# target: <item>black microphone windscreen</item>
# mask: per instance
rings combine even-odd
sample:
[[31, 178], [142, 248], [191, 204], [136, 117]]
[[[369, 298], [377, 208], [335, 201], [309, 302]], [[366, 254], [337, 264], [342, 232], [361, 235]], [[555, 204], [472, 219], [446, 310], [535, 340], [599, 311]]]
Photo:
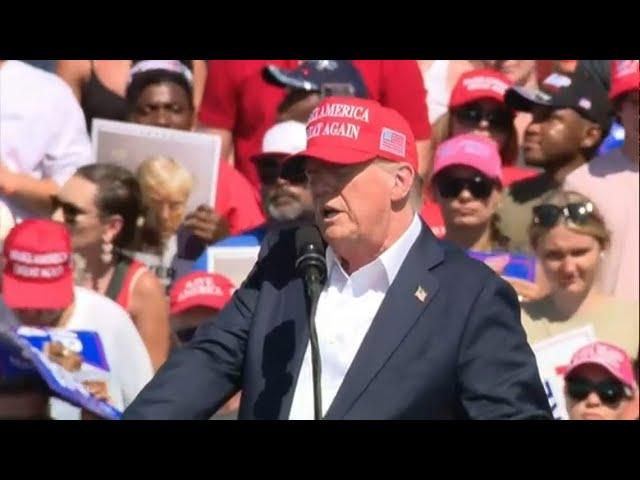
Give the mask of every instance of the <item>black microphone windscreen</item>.
[[313, 245], [312, 251], [319, 252], [323, 252], [324, 247], [321, 235], [318, 229], [315, 225], [304, 225], [298, 229], [295, 234], [295, 244], [297, 257], [308, 253], [309, 245]]

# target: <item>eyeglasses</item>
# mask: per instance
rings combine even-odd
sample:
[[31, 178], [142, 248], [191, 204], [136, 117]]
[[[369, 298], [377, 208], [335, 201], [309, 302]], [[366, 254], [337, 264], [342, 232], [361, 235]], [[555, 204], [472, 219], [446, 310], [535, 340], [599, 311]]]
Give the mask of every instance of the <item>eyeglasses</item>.
[[562, 215], [567, 220], [571, 220], [573, 223], [581, 225], [586, 223], [589, 217], [594, 212], [594, 205], [590, 202], [584, 203], [569, 203], [564, 206], [560, 206], [549, 204], [538, 205], [533, 208], [533, 219], [534, 223], [540, 225], [545, 228], [550, 228], [556, 225]]
[[630, 397], [627, 386], [616, 380], [610, 379], [599, 382], [593, 382], [581, 377], [573, 377], [566, 380], [568, 395], [576, 401], [581, 401], [587, 398], [591, 392], [595, 392], [603, 403], [610, 406], [618, 403], [624, 398]]
[[507, 109], [497, 109], [486, 111], [479, 107], [471, 105], [457, 109], [453, 113], [454, 117], [461, 123], [469, 127], [478, 127], [483, 120], [487, 121], [491, 130], [506, 132], [513, 126], [513, 115]]
[[437, 189], [441, 197], [446, 198], [457, 198], [463, 190], [468, 190], [475, 199], [485, 199], [490, 196], [496, 183], [490, 179], [483, 175], [477, 175], [471, 178], [456, 177], [446, 175], [442, 176], [437, 176], [434, 182]]
[[260, 181], [264, 185], [274, 185], [280, 177], [292, 184], [302, 185], [307, 183], [306, 166], [306, 158], [294, 158], [285, 162], [285, 158], [271, 157], [267, 157], [260, 159], [257, 163], [257, 169]]
[[59, 210], [62, 210], [65, 225], [74, 226], [77, 222], [77, 216], [81, 214], [87, 214], [88, 212], [73, 204], [63, 201], [55, 195], [51, 197], [52, 208], [51, 210], [52, 214]]

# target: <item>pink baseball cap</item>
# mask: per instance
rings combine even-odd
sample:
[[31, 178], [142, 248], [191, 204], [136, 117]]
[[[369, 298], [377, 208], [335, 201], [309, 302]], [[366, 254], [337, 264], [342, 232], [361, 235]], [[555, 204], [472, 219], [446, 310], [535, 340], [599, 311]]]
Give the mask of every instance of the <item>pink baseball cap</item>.
[[640, 80], [639, 60], [613, 60], [611, 68], [611, 85], [609, 97], [612, 100], [622, 94], [632, 91], [638, 91]]
[[512, 82], [504, 75], [497, 71], [489, 69], [475, 69], [462, 74], [456, 83], [452, 91], [449, 103], [449, 108], [453, 109], [472, 102], [483, 99], [493, 99], [503, 104], [505, 103], [504, 98], [505, 92], [512, 86]]
[[170, 314], [177, 314], [194, 307], [207, 307], [216, 310], [221, 310], [231, 298], [235, 288], [232, 282], [227, 278], [221, 275], [198, 271], [185, 276], [181, 278], [175, 283], [170, 292]]
[[307, 126], [307, 149], [293, 156], [309, 157], [330, 163], [346, 165], [362, 163], [379, 157], [390, 161], [410, 163], [417, 171], [418, 162], [414, 135], [407, 121], [395, 110], [384, 107], [377, 101], [352, 97], [331, 96], [324, 99], [311, 113]]
[[433, 177], [445, 168], [455, 165], [467, 166], [475, 169], [492, 179], [496, 179], [502, 183], [502, 170], [501, 159], [497, 143], [487, 137], [476, 134], [463, 134], [454, 137], [442, 143], [436, 150], [434, 164]]
[[9, 308], [48, 309], [60, 309], [68, 307], [73, 301], [73, 277], [71, 239], [65, 226], [60, 223], [43, 219], [29, 219], [15, 226], [6, 237], [3, 248], [6, 262], [3, 273], [2, 284], [2, 293], [4, 301]]
[[583, 365], [590, 364], [598, 365], [604, 368], [612, 375], [625, 385], [632, 389], [637, 388], [636, 382], [634, 376], [632, 363], [630, 358], [624, 350], [612, 344], [604, 342], [598, 341], [583, 347], [576, 351], [572, 357], [565, 373], [565, 378], [569, 377], [577, 368]]

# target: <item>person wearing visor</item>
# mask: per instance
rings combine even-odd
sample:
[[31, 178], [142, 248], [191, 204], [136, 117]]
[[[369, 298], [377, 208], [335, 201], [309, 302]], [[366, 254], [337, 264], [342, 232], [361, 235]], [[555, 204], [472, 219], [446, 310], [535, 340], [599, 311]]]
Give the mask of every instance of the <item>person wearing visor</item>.
[[591, 325], [597, 338], [621, 346], [631, 356], [637, 353], [639, 345], [639, 327], [640, 319], [638, 302], [618, 299], [603, 293], [595, 283], [596, 274], [601, 265], [606, 251], [610, 243], [610, 235], [596, 205], [588, 198], [576, 192], [559, 191], [548, 195], [533, 211], [533, 218], [529, 230], [530, 242], [550, 286], [550, 293], [538, 300], [522, 304], [522, 320], [529, 342], [533, 344], [560, 334]]
[[639, 405], [638, 385], [634, 375], [632, 361], [625, 350], [607, 342], [595, 342], [579, 349], [572, 357], [565, 373], [565, 396], [569, 414], [570, 420], [634, 420], [638, 419]]
[[513, 109], [532, 113], [532, 120], [525, 132], [523, 146], [524, 160], [527, 165], [544, 169], [539, 175], [515, 182], [507, 189], [500, 213], [505, 233], [511, 238], [513, 247], [522, 251], [529, 251], [529, 244], [526, 233], [531, 217], [531, 210], [545, 194], [560, 188], [568, 174], [587, 162], [595, 155], [611, 124], [611, 108], [606, 95], [595, 81], [583, 74], [563, 75], [555, 73], [546, 78], [542, 84], [542, 90], [532, 90], [518, 86], [508, 89], [505, 95], [506, 104]]
[[397, 112], [373, 100], [350, 97], [326, 97], [311, 114], [307, 130], [307, 148], [293, 157], [304, 157], [319, 232], [307, 242], [318, 250], [325, 241], [326, 282], [321, 290], [315, 316], [321, 360], [320, 386], [321, 402], [314, 402], [308, 311], [304, 283], [296, 269], [297, 244], [304, 240], [297, 229], [280, 230], [271, 243], [265, 238], [263, 254], [248, 277], [216, 319], [201, 326], [190, 343], [175, 352], [125, 412], [124, 419], [206, 419], [237, 391], [242, 390], [239, 419], [549, 419], [551, 412], [533, 355], [519, 320], [517, 298], [513, 289], [490, 269], [458, 249], [439, 242], [419, 217], [421, 183], [417, 179], [418, 157], [413, 134], [408, 122]]

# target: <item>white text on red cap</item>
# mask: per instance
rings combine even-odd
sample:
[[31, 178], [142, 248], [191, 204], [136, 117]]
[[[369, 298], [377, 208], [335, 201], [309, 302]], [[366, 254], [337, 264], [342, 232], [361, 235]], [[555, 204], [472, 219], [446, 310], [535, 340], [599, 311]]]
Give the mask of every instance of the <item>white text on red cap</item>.
[[471, 91], [476, 90], [490, 90], [502, 95], [504, 94], [508, 87], [506, 83], [498, 79], [491, 77], [482, 76], [476, 77], [466, 78], [463, 82], [463, 84], [467, 90]]
[[215, 284], [212, 278], [205, 277], [189, 280], [186, 284], [184, 290], [179, 294], [177, 302], [181, 302], [189, 298], [200, 295], [210, 295], [219, 297], [224, 295], [223, 291], [219, 286]]

